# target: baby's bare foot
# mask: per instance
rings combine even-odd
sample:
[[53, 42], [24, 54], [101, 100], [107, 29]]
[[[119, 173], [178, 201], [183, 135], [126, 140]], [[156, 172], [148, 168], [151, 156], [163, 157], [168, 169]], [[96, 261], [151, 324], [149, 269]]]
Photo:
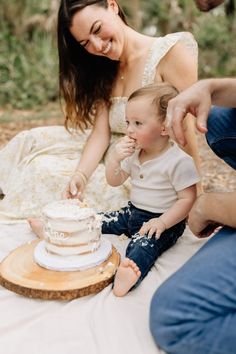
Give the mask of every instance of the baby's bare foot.
[[30, 218], [27, 220], [33, 232], [40, 238], [44, 238], [44, 225], [42, 220], [33, 218]]
[[137, 281], [141, 274], [141, 273], [138, 266], [133, 261], [128, 258], [125, 258], [121, 263], [118, 269], [115, 277], [113, 291], [114, 295], [121, 297], [122, 296], [126, 295], [131, 288]]

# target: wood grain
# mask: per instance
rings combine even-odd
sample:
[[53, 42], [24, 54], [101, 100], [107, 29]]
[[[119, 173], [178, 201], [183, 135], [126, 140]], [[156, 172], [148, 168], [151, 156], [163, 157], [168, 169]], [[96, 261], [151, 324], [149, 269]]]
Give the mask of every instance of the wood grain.
[[88, 295], [97, 293], [113, 281], [115, 273], [120, 261], [120, 255], [113, 246], [111, 255], [106, 261], [95, 267], [80, 271], [63, 272], [48, 270], [35, 263], [33, 256], [35, 246], [41, 241], [37, 240], [19, 247], [13, 251], [4, 259], [0, 265], [0, 284], [6, 288], [21, 295], [33, 298], [38, 298], [48, 300], [69, 300]]

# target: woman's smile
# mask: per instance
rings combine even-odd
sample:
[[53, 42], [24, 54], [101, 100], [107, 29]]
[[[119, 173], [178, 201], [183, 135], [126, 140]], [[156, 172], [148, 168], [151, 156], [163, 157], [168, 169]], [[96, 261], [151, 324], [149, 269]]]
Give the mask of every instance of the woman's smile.
[[110, 52], [112, 45], [112, 41], [110, 40], [105, 46], [102, 52], [102, 54], [106, 55]]

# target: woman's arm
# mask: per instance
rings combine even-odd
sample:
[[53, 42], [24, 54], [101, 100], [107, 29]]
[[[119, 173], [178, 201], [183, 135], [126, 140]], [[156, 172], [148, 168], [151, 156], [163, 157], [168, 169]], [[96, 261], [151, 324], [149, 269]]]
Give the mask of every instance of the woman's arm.
[[98, 109], [96, 116], [95, 122], [91, 133], [85, 145], [79, 162], [77, 166], [76, 170], [81, 170], [89, 178], [97, 167], [109, 145], [110, 141], [110, 136], [111, 136], [110, 132], [108, 112], [108, 107], [103, 106]]
[[108, 109], [103, 104], [98, 110], [96, 116], [93, 128], [91, 133], [86, 143], [82, 153], [81, 157], [74, 174], [69, 182], [63, 195], [66, 198], [79, 198], [83, 192], [87, 181], [94, 171], [98, 165], [109, 145], [110, 141], [110, 132], [108, 114]]
[[161, 76], [163, 80], [168, 82], [178, 89], [180, 91], [182, 91], [197, 81], [198, 77], [198, 64], [197, 59], [181, 42], [177, 42], [169, 51], [163, 58], [158, 66], [157, 71]]
[[[197, 60], [183, 44], [178, 41], [171, 50], [165, 56], [160, 63], [158, 67], [158, 71], [161, 76], [163, 81], [166, 81], [170, 83], [180, 91], [184, 90], [196, 82], [198, 78], [198, 73]], [[192, 156], [199, 171], [200, 168], [200, 160], [198, 152], [197, 141], [195, 131], [195, 125], [193, 119], [191, 119], [191, 115], [188, 114], [185, 119], [185, 133], [187, 144], [184, 149], [188, 154]]]

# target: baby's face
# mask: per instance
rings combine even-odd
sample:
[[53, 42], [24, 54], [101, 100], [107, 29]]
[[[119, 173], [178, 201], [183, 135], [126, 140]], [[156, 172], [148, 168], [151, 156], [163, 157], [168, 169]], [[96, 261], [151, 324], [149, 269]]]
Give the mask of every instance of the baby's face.
[[142, 97], [138, 97], [128, 101], [126, 108], [127, 135], [131, 138], [135, 140], [136, 148], [144, 148], [149, 146], [159, 138], [161, 137], [163, 129], [164, 124], [159, 118], [157, 114], [156, 108], [151, 102], [150, 98]]

